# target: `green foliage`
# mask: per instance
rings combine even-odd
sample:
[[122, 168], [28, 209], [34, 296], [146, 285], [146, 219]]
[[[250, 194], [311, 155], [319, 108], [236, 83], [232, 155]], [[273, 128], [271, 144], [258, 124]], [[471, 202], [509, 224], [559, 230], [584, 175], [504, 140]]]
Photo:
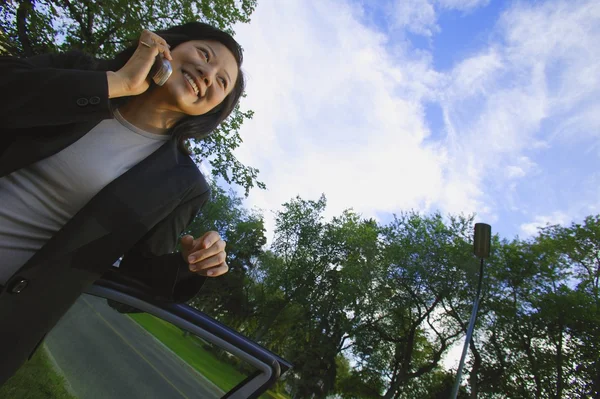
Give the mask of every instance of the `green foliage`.
[[595, 289], [593, 261], [600, 231], [597, 217], [588, 217], [583, 225], [575, 224], [571, 227], [551, 226], [541, 229], [538, 236], [526, 241], [520, 240], [497, 242], [495, 253], [487, 269], [489, 282], [486, 297], [482, 303], [482, 311], [485, 315], [478, 327], [480, 332], [476, 349], [482, 360], [478, 370], [479, 392], [485, 397], [495, 397], [511, 391], [514, 398], [546, 397], [596, 397], [599, 393], [599, 369], [598, 352], [600, 343], [598, 309]]
[[[244, 281], [235, 289], [224, 286], [206, 293], [201, 302], [207, 312], [223, 312], [225, 302], [237, 292], [244, 292], [244, 310], [226, 321], [293, 363], [294, 367], [280, 384], [293, 398], [323, 398], [335, 394], [342, 398], [447, 398], [454, 383], [454, 373], [442, 368], [442, 360], [454, 343], [461, 345], [467, 327], [479, 271], [479, 262], [472, 255], [473, 217], [424, 215], [413, 212], [401, 213], [385, 226], [349, 210], [327, 221], [324, 216], [327, 202], [323, 195], [319, 200], [290, 199], [276, 215], [276, 226], [271, 247], [263, 250], [264, 237], [258, 225], [248, 230], [243, 259], [251, 259]], [[600, 314], [597, 299], [597, 239], [600, 229], [597, 217], [588, 217], [584, 223], [569, 227], [551, 226], [541, 230], [538, 236], [528, 240], [502, 240], [497, 236], [492, 237], [492, 252], [485, 265], [483, 291], [474, 336], [469, 346], [470, 354], [459, 396], [488, 398], [593, 397], [599, 393]], [[245, 232], [241, 199], [217, 190], [214, 205], [198, 220], [196, 229], [212, 228], [225, 233], [232, 230]], [[263, 237], [255, 243], [251, 237]]]
[[[463, 263], [466, 257], [462, 251], [453, 248], [464, 232], [452, 230], [446, 226], [441, 215], [424, 216], [414, 213], [405, 213], [396, 217], [389, 225], [382, 228], [383, 254], [384, 268], [376, 281], [377, 289], [373, 291], [373, 303], [377, 304], [366, 321], [366, 326], [357, 333], [354, 352], [362, 361], [366, 368], [381, 370], [389, 381], [383, 397], [395, 397], [413, 380], [437, 368], [442, 356], [457, 338], [462, 330], [444, 315], [443, 304], [465, 280], [465, 273], [457, 266]], [[460, 224], [465, 228], [469, 225], [466, 220]], [[459, 249], [465, 250], [465, 246], [460, 245]]]
[[[446, 399], [450, 398], [454, 384], [456, 375], [444, 370], [437, 369], [424, 375], [417, 379], [413, 379], [407, 384], [403, 388], [399, 398], [404, 399], [422, 398], [423, 399]], [[467, 388], [461, 385], [458, 392], [458, 399], [465, 399], [470, 397]]]
[[385, 384], [380, 374], [376, 371], [363, 370], [353, 370], [347, 375], [341, 376], [336, 386], [337, 387], [336, 392], [344, 399], [380, 399], [380, 394], [385, 388]]
[[133, 2], [126, 0], [75, 1], [71, 0], [26, 0], [2, 2], [0, 6], [0, 13], [3, 17], [0, 26], [3, 34], [0, 43], [4, 52], [12, 55], [27, 56], [45, 52], [79, 49], [99, 57], [110, 57], [123, 46], [139, 36], [141, 29], [160, 30], [176, 24], [192, 21], [200, 21], [208, 23], [233, 34], [232, 27], [235, 23], [248, 23], [256, 5], [256, 0], [142, 0]]
[[242, 141], [239, 130], [244, 121], [253, 117], [253, 111], [250, 110], [245, 112], [241, 111], [237, 105], [232, 113], [212, 134], [195, 145], [192, 146], [192, 151], [195, 158], [196, 162], [200, 162], [204, 159], [208, 159], [211, 166], [213, 175], [217, 177], [221, 177], [229, 184], [236, 184], [244, 188], [246, 197], [251, 189], [256, 185], [259, 189], [266, 189], [266, 185], [262, 182], [257, 180], [259, 171], [258, 169], [250, 167], [244, 165], [233, 155], [233, 151], [241, 145]]
[[[0, 2], [0, 55], [11, 55], [24, 57], [49, 52], [64, 52], [77, 49], [98, 58], [110, 58], [136, 41], [144, 28], [156, 31], [178, 24], [193, 21], [203, 21], [233, 34], [232, 28], [235, 23], [247, 23], [256, 6], [256, 0], [143, 0], [139, 1], [119, 0], [82, 1], [64, 0], [25, 0]], [[243, 165], [232, 152], [243, 143], [239, 133], [240, 126], [254, 114], [251, 110], [244, 112], [237, 106], [227, 120], [207, 138], [191, 146], [197, 163], [206, 158], [212, 167], [214, 177], [221, 177], [230, 184], [236, 184], [244, 188], [246, 197], [254, 186], [264, 189], [266, 185], [258, 180], [259, 169]]]

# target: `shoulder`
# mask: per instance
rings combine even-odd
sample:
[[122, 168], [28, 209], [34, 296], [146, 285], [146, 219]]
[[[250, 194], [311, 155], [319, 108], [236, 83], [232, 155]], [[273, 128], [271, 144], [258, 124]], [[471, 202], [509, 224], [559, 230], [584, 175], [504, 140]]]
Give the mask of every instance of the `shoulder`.
[[192, 183], [181, 199], [181, 203], [189, 202], [193, 202], [202, 205], [210, 198], [211, 192], [210, 184], [209, 183], [201, 171], [197, 167], [189, 168], [192, 175]]
[[164, 157], [160, 157], [161, 160], [167, 163], [170, 170], [166, 178], [171, 179], [171, 183], [178, 181], [178, 183], [184, 190], [180, 195], [180, 202], [186, 202], [195, 199], [200, 200], [210, 194], [210, 185], [200, 167], [194, 160], [192, 155], [184, 153], [177, 144], [176, 140], [172, 139], [164, 145], [166, 150], [172, 154]]
[[211, 191], [210, 186], [207, 180], [204, 175], [197, 166], [193, 168], [194, 174], [194, 182], [190, 188], [189, 192], [187, 194], [187, 198], [195, 198], [205, 200], [210, 196]]

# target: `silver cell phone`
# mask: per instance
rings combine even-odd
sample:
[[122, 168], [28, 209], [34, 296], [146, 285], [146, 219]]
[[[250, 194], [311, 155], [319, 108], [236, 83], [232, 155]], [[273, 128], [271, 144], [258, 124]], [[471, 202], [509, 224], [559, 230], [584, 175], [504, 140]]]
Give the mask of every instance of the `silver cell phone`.
[[164, 85], [164, 83], [168, 80], [172, 73], [172, 68], [171, 63], [160, 55], [157, 55], [156, 60], [152, 68], [151, 67], [150, 75], [155, 83], [160, 86]]

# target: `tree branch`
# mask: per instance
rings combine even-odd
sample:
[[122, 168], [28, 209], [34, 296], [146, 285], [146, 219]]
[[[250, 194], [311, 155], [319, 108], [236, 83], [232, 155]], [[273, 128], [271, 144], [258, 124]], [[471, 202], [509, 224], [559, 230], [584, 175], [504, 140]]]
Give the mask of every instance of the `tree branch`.
[[90, 2], [89, 0], [86, 0], [87, 6], [87, 25], [86, 29], [88, 42], [91, 44], [93, 37], [93, 15]]
[[80, 29], [82, 36], [82, 38], [86, 39], [86, 25], [83, 20], [81, 15], [77, 12], [77, 10], [73, 4], [68, 0], [63, 0], [63, 6], [67, 8], [68, 9], [70, 13], [72, 18], [80, 25]]
[[97, 42], [97, 47], [101, 47], [106, 43], [120, 43], [129, 42], [129, 40], [113, 41], [108, 42], [108, 39], [118, 31], [123, 25], [123, 23], [119, 24], [117, 24], [110, 29], [107, 30], [104, 35], [99, 38]]
[[433, 325], [430, 320], [429, 313], [427, 316], [427, 322], [429, 326], [435, 333], [440, 341], [443, 341], [443, 337], [441, 335]]
[[343, 347], [345, 341], [350, 337], [346, 335], [339, 341], [341, 341], [337, 348], [336, 349], [337, 352], [340, 352], [344, 350], [349, 348], [349, 347], [353, 346], [353, 343], [351, 344], [347, 347]]
[[416, 372], [407, 374], [407, 379], [416, 378], [422, 375], [431, 371], [436, 367], [437, 367], [442, 355], [448, 347], [448, 342], [454, 338], [455, 338], [462, 332], [458, 331], [457, 332], [448, 337], [442, 341], [442, 344], [438, 350], [434, 352], [433, 360], [426, 365], [420, 367]]

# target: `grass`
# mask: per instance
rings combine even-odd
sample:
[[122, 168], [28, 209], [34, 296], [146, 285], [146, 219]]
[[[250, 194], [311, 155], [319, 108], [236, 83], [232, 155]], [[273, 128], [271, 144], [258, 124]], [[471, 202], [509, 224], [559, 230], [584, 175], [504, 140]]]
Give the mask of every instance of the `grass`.
[[0, 387], [0, 398], [39, 399], [78, 399], [69, 393], [65, 387], [65, 379], [55, 371], [47, 352], [45, 344], [37, 350], [32, 359], [23, 365], [5, 384]]
[[192, 340], [190, 335], [184, 337], [182, 330], [169, 323], [150, 315], [141, 313], [129, 315], [144, 328], [174, 352], [182, 359], [217, 386], [226, 392], [235, 386], [246, 377], [236, 370], [231, 365], [221, 362], [203, 348], [197, 344]]
[[[192, 367], [225, 392], [229, 391], [247, 377], [233, 366], [221, 360], [214, 355], [203, 348], [201, 342], [196, 336], [189, 334], [184, 336], [182, 330], [167, 322], [145, 313], [129, 314], [129, 316]], [[272, 391], [268, 391], [260, 397], [270, 399], [288, 399], [289, 397]]]

